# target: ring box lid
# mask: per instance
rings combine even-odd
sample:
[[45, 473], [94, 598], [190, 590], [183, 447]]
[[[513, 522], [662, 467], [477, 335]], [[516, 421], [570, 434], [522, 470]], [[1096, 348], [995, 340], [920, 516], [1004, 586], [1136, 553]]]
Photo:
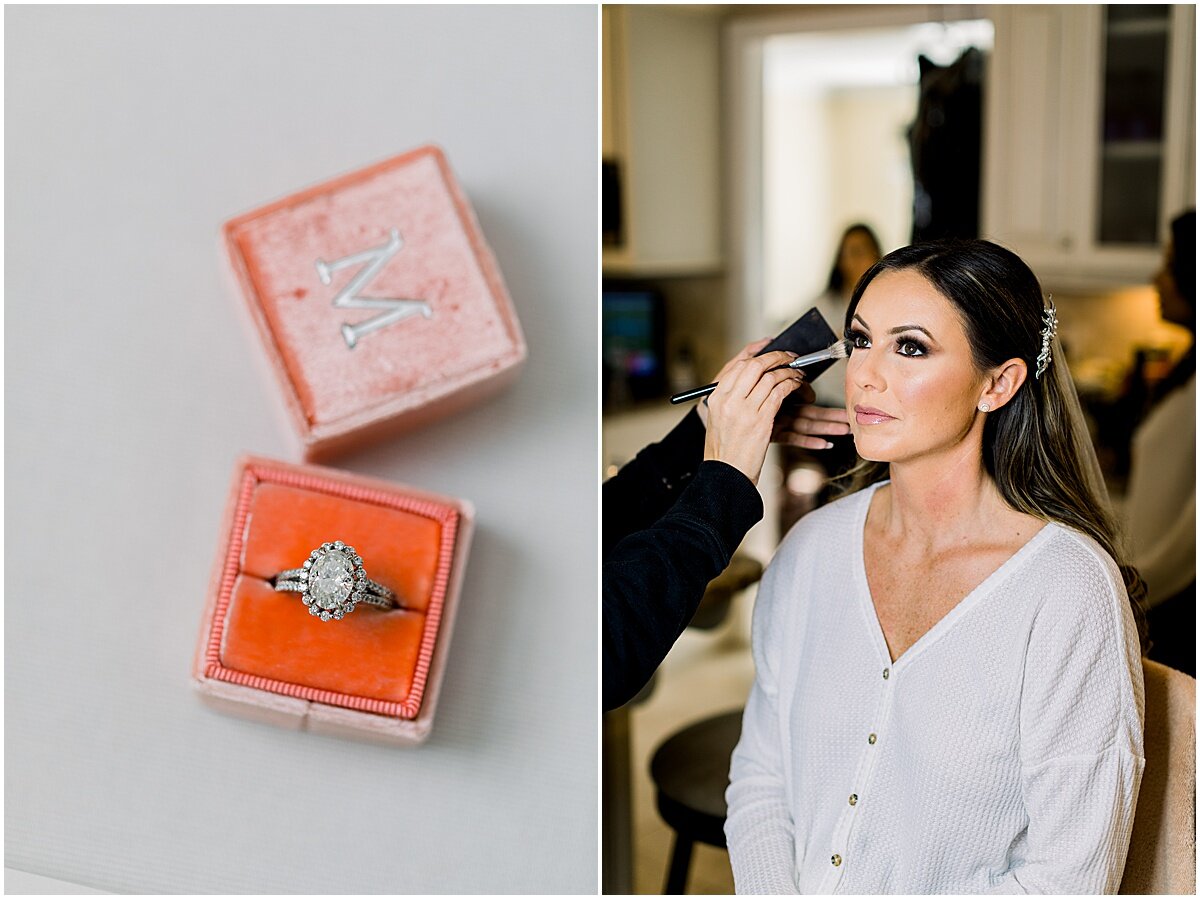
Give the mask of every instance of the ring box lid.
[[227, 255], [279, 381], [289, 415], [308, 459], [326, 457], [385, 433], [419, 425], [468, 407], [512, 382], [527, 353], [522, 330], [498, 266], [470, 206], [439, 147], [426, 146], [301, 191], [233, 219], [224, 226]]

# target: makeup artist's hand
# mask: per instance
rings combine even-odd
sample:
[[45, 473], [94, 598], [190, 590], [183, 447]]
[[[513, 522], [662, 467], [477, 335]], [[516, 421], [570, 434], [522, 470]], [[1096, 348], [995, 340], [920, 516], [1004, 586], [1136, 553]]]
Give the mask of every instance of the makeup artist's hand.
[[[844, 408], [830, 408], [813, 405], [815, 394], [810, 384], [804, 382], [792, 393], [776, 418], [771, 441], [812, 450], [830, 449], [832, 445], [826, 438], [830, 436], [842, 436], [850, 433], [847, 413]], [[733, 358], [729, 360], [714, 379], [719, 382], [736, 363], [749, 359], [770, 342], [771, 338], [767, 337], [748, 344]], [[707, 404], [703, 401], [696, 406], [700, 418], [707, 428], [709, 411]]]
[[777, 351], [758, 356], [752, 355], [766, 344], [760, 341], [749, 345], [723, 368], [717, 379], [719, 385], [708, 398], [704, 459], [723, 461], [743, 472], [753, 483], [757, 482], [774, 429], [775, 418], [783, 401], [803, 386], [803, 373], [785, 367], [797, 354]]
[[[713, 379], [714, 382], [720, 382], [735, 364], [751, 358], [771, 341], [771, 337], [765, 337], [747, 344], [732, 358], [728, 360]], [[696, 406], [699, 417], [707, 429], [708, 423], [708, 397], [704, 397]]]
[[[834, 445], [825, 438], [829, 436], [842, 436], [850, 433], [847, 411], [843, 408], [834, 408], [811, 405], [811, 400], [805, 400], [805, 405], [785, 409], [776, 418], [772, 438], [773, 442], [815, 450], [830, 449]], [[788, 407], [794, 405], [789, 401]]]

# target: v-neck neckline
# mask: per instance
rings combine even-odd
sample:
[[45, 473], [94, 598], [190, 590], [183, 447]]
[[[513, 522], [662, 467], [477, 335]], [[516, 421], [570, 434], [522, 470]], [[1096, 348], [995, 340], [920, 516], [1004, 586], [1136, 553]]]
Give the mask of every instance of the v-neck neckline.
[[866, 572], [865, 549], [865, 526], [875, 492], [890, 481], [881, 481], [865, 489], [855, 528], [855, 574], [860, 602], [878, 652], [888, 668], [894, 672], [907, 666], [911, 659], [952, 629], [957, 620], [989, 594], [1001, 583], [1042, 543], [1059, 527], [1054, 522], [1048, 522], [1024, 544], [961, 599], [898, 657], [892, 658], [875, 605]]

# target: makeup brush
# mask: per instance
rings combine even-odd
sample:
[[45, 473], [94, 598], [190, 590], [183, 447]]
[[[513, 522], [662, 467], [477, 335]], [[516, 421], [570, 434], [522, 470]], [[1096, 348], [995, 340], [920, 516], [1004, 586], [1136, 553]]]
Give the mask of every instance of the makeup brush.
[[[843, 339], [837, 341], [825, 349], [799, 357], [785, 366], [780, 366], [775, 369], [782, 368], [801, 369], [808, 366], [827, 361], [848, 358], [852, 344], [847, 340]], [[671, 404], [678, 404], [707, 396], [717, 387], [719, 382], [715, 382], [710, 384], [677, 394], [670, 398]]]

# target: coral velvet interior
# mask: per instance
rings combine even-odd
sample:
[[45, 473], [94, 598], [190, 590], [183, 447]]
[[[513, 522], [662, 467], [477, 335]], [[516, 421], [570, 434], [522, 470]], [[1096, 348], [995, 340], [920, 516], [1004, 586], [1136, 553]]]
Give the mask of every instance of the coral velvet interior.
[[[299, 487], [260, 481], [254, 488], [245, 527], [239, 570], [225, 621], [220, 660], [226, 668], [295, 685], [388, 702], [405, 702], [412, 690], [430, 599], [437, 571], [442, 526], [437, 520], [418, 514]], [[368, 577], [396, 591], [404, 608], [384, 611], [364, 604], [342, 620], [323, 621], [309, 613], [298, 592], [275, 593], [269, 580], [282, 569], [299, 567], [315, 547], [340, 539], [360, 554]]]

